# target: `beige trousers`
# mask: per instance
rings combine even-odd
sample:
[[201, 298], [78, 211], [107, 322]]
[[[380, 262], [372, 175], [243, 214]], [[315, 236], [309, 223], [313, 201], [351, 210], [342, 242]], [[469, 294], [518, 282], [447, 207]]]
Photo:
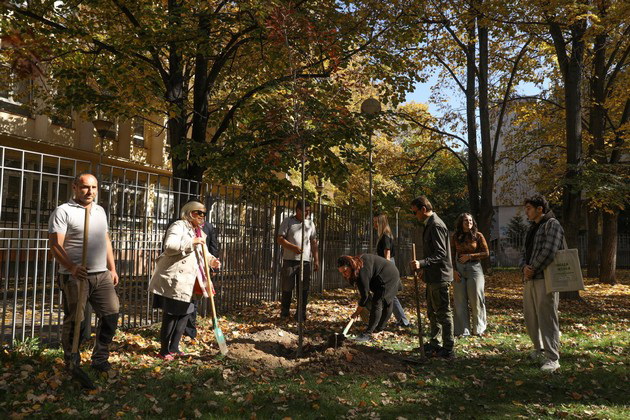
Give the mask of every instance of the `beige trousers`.
[[555, 361], [559, 361], [559, 337], [558, 300], [558, 293], [553, 293], [547, 294], [544, 279], [527, 280], [524, 285], [524, 315], [526, 327], [528, 333], [536, 350], [544, 350], [547, 359]]

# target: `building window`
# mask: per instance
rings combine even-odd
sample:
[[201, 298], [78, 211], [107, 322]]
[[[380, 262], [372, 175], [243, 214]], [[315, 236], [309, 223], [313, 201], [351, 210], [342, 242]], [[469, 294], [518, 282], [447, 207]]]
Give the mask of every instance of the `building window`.
[[19, 79], [9, 66], [0, 66], [0, 109], [8, 112], [26, 116], [30, 116], [30, 111], [28, 107], [32, 99], [32, 81], [29, 79]]
[[132, 120], [133, 138], [133, 145], [137, 147], [143, 148], [145, 147], [144, 132], [144, 122], [141, 118], [136, 118]]

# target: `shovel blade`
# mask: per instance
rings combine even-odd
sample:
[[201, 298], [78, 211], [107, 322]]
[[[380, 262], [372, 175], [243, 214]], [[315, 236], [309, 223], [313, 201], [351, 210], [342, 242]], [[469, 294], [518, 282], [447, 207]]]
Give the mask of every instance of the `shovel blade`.
[[222, 355], [226, 355], [228, 353], [228, 349], [227, 345], [226, 340], [220, 328], [215, 326], [214, 330], [214, 334], [221, 353]]
[[78, 363], [72, 362], [69, 367], [72, 377], [85, 389], [92, 390], [97, 389], [93, 382], [87, 374], [86, 372], [81, 369]]

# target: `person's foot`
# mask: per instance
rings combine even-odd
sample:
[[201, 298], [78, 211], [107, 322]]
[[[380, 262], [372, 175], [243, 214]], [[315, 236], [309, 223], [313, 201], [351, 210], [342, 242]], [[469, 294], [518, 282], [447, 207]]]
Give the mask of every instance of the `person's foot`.
[[106, 373], [110, 371], [111, 369], [111, 365], [106, 359], [105, 361], [97, 362], [93, 362], [91, 365], [92, 369], [97, 370], [95, 371]]
[[454, 351], [443, 348], [442, 348], [436, 352], [436, 357], [439, 357], [448, 360], [454, 360], [456, 357]]
[[371, 334], [366, 333], [362, 333], [353, 340], [354, 341], [360, 343], [368, 342], [372, 341], [373, 338], [372, 338]]
[[159, 353], [155, 355], [157, 358], [166, 361], [172, 361], [174, 360], [174, 356], [172, 354], [168, 354], [164, 355]]
[[535, 349], [528, 354], [528, 358], [533, 361], [538, 362], [542, 362], [544, 358], [544, 354], [543, 350], [539, 350]]
[[424, 348], [425, 356], [428, 357], [437, 357], [437, 355], [442, 349], [442, 347], [438, 345], [438, 346], [434, 345], [430, 343], [426, 343], [425, 345], [424, 343]]
[[184, 357], [188, 355], [185, 352], [181, 351], [175, 351], [177, 352], [172, 352], [169, 354], [175, 357]]
[[560, 364], [557, 360], [553, 360], [547, 359], [543, 365], [540, 367], [541, 371], [551, 373], [555, 372], [556, 370], [560, 368]]
[[409, 322], [405, 323], [403, 321], [399, 321], [394, 325], [398, 328], [402, 328], [405, 329], [411, 328], [411, 324]]

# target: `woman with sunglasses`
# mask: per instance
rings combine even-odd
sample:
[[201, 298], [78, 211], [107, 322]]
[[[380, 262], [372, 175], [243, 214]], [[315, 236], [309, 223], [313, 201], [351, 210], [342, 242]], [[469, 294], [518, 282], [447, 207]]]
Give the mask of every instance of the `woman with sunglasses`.
[[183, 354], [178, 347], [190, 314], [194, 311], [193, 299], [203, 296], [208, 297], [207, 289], [208, 279], [206, 279], [203, 257], [205, 251], [209, 267], [220, 268], [220, 261], [209, 252], [206, 246], [205, 233], [201, 230], [206, 213], [205, 206], [197, 201], [190, 201], [183, 206], [180, 213], [180, 219], [172, 224], [168, 229], [164, 239], [163, 252], [157, 259], [157, 264], [148, 288], [154, 295], [154, 308], [161, 308], [163, 312], [163, 319], [160, 334], [161, 347], [157, 357], [166, 360], [173, 360], [174, 356]]
[[395, 265], [383, 258], [376, 255], [365, 254], [357, 256], [344, 255], [337, 260], [338, 270], [351, 286], [357, 286], [360, 296], [357, 308], [351, 318], [358, 319], [366, 307], [371, 291], [372, 301], [368, 325], [364, 333], [357, 337], [356, 341], [361, 342], [371, 341], [372, 333], [382, 331], [390, 318], [393, 308], [393, 301], [397, 294], [400, 282], [399, 273]]

